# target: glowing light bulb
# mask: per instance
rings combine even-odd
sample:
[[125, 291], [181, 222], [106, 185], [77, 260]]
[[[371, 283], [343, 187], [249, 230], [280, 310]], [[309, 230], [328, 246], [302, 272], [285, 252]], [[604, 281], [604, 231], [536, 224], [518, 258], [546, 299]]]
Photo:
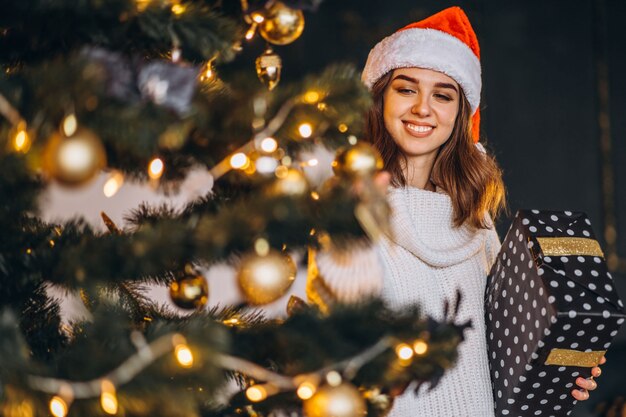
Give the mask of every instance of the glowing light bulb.
[[413, 357], [414, 353], [413, 349], [408, 344], [402, 343], [398, 345], [397, 345], [395, 349], [397, 355], [400, 359], [405, 360], [411, 359]]
[[154, 180], [158, 179], [163, 175], [164, 169], [164, 165], [163, 161], [159, 158], [154, 158], [149, 164], [148, 170], [148, 174], [150, 178]]
[[231, 156], [230, 160], [230, 164], [232, 168], [239, 169], [244, 169], [248, 166], [249, 162], [249, 159], [245, 153], [238, 152]]
[[267, 392], [263, 386], [259, 385], [255, 385], [250, 387], [246, 390], [246, 395], [249, 400], [253, 402], [258, 402], [263, 400], [267, 398]]
[[348, 126], [346, 124], [342, 123], [338, 126], [338, 130], [342, 133], [343, 133], [347, 132], [348, 128]]
[[257, 12], [253, 13], [252, 14], [252, 20], [257, 23], [262, 23], [265, 19], [265, 17], [261, 14]]
[[73, 114], [69, 114], [71, 115], [66, 116], [63, 121], [62, 126], [63, 133], [68, 137], [72, 136], [76, 131], [77, 129], [77, 119], [75, 115]]
[[266, 256], [268, 253], [270, 248], [269, 244], [267, 240], [263, 238], [260, 238], [255, 241], [254, 246], [255, 252], [260, 256]]
[[62, 398], [58, 396], [54, 396], [51, 400], [49, 404], [49, 408], [51, 413], [54, 417], [65, 417], [68, 412], [68, 407], [66, 403]]
[[414, 342], [413, 347], [414, 352], [418, 355], [422, 355], [426, 353], [428, 349], [428, 344], [424, 341], [420, 339], [419, 339]]
[[17, 127], [17, 130], [13, 138], [13, 147], [16, 151], [26, 153], [30, 148], [31, 144], [31, 140], [26, 129], [26, 125], [25, 122], [20, 122]]
[[319, 92], [315, 91], [309, 91], [305, 93], [303, 98], [306, 103], [313, 104], [317, 103], [320, 99], [320, 95]]
[[308, 166], [317, 166], [318, 164], [318, 160], [315, 158], [313, 158], [308, 161], [307, 162]]
[[175, 347], [175, 355], [177, 360], [181, 366], [185, 368], [189, 368], [193, 366], [193, 355], [191, 351], [187, 345], [183, 344], [180, 344]]
[[277, 149], [278, 145], [277, 141], [273, 138], [272, 137], [268, 137], [264, 139], [263, 139], [261, 143], [261, 149], [265, 152], [269, 153], [273, 152]]
[[316, 386], [313, 384], [309, 382], [305, 382], [301, 384], [300, 384], [296, 392], [298, 397], [303, 400], [306, 400], [310, 398], [314, 395], [316, 390]]
[[185, 12], [185, 8], [183, 5], [179, 4], [174, 4], [171, 9], [174, 14], [176, 15], [180, 15]]
[[308, 138], [312, 135], [313, 131], [313, 126], [309, 123], [303, 123], [299, 125], [298, 130], [299, 134], [304, 138]]
[[103, 380], [101, 386], [101, 392], [100, 403], [103, 410], [108, 414], [115, 415], [118, 410], [118, 403], [115, 390], [113, 383], [108, 380]]
[[320, 197], [319, 193], [318, 193], [314, 191], [312, 191], [311, 194], [311, 198], [314, 200], [319, 200], [320, 198]]
[[109, 198], [115, 195], [119, 190], [122, 186], [124, 182], [124, 176], [120, 171], [116, 171], [111, 174], [110, 178], [106, 181], [103, 187], [103, 192], [106, 197]]
[[214, 81], [216, 78], [216, 72], [213, 67], [212, 62], [207, 62], [209, 63], [206, 63], [201, 73], [200, 77], [200, 81], [205, 83], [209, 83]]
[[340, 374], [336, 371], [331, 371], [326, 374], [326, 380], [329, 385], [334, 387], [339, 386], [342, 382], [342, 378]]
[[257, 24], [255, 21], [249, 28], [246, 33], [245, 35], [245, 39], [247, 40], [251, 40], [254, 36], [255, 32], [256, 32]]

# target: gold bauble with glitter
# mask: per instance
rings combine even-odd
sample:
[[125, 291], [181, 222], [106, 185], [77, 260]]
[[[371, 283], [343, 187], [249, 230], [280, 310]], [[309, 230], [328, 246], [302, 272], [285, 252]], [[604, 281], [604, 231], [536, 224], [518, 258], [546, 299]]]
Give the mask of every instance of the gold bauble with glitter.
[[79, 128], [72, 136], [66, 137], [59, 133], [54, 133], [49, 139], [45, 147], [43, 155], [43, 169], [50, 177], [66, 186], [80, 186], [92, 179], [106, 166], [106, 151], [100, 140], [92, 131], [85, 128]]
[[295, 263], [288, 255], [275, 250], [271, 250], [264, 256], [259, 255], [255, 252], [247, 255], [242, 259], [237, 276], [237, 279], [241, 290], [246, 300], [251, 304], [257, 305], [270, 303], [285, 294], [295, 280], [297, 269]]
[[364, 177], [371, 176], [375, 173], [383, 168], [383, 161], [378, 151], [372, 146], [364, 142], [360, 142], [355, 145], [345, 148], [340, 149], [337, 153], [336, 157], [332, 164], [333, 171], [336, 175], [352, 177]]
[[363, 395], [369, 404], [371, 408], [377, 411], [377, 415], [380, 417], [384, 417], [388, 415], [393, 405], [394, 401], [394, 397], [388, 394], [383, 394], [379, 388], [373, 388], [363, 392]]
[[366, 415], [367, 410], [365, 401], [360, 392], [350, 383], [344, 382], [337, 386], [326, 385], [318, 389], [313, 397], [305, 401], [303, 406], [305, 416], [310, 417], [361, 417]]
[[208, 301], [209, 291], [208, 284], [206, 278], [201, 274], [185, 272], [185, 275], [172, 283], [169, 290], [170, 296], [174, 304], [183, 309], [199, 309], [204, 307]]
[[277, 86], [280, 81], [282, 65], [281, 57], [270, 48], [268, 48], [256, 59], [255, 64], [256, 72], [259, 79], [270, 91]]
[[304, 173], [297, 169], [293, 168], [289, 168], [285, 170], [281, 170], [276, 173], [278, 177], [268, 186], [267, 190], [268, 194], [274, 196], [278, 195], [285, 196], [300, 196], [308, 193], [309, 189], [309, 185]]
[[304, 16], [301, 10], [291, 8], [279, 1], [275, 1], [269, 9], [265, 11], [263, 20], [259, 25], [258, 30], [262, 37], [267, 41], [273, 44], [280, 45], [285, 45], [293, 42], [301, 35], [304, 29]]

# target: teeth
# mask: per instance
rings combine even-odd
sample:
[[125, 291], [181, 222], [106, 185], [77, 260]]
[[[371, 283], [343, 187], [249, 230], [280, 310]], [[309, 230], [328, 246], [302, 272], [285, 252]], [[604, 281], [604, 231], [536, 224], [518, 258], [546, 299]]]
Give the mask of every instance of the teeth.
[[407, 122], [407, 127], [411, 130], [415, 131], [416, 132], [427, 132], [433, 129], [433, 127], [431, 126], [419, 126], [408, 123]]

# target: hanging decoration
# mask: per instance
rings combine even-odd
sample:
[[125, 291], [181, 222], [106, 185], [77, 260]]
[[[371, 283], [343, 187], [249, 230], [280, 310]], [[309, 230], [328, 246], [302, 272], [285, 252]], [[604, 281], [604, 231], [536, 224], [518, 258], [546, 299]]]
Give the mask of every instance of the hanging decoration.
[[270, 48], [268, 48], [255, 60], [256, 72], [259, 79], [270, 91], [276, 87], [280, 81], [282, 65], [281, 57]]
[[280, 252], [276, 250], [271, 250], [264, 257], [254, 252], [247, 255], [243, 258], [237, 275], [237, 279], [241, 290], [246, 300], [250, 303], [255, 305], [266, 304], [276, 300], [286, 293], [294, 282], [297, 270], [296, 265], [289, 255]]
[[185, 269], [183, 276], [172, 283], [169, 291], [170, 297], [174, 304], [181, 308], [190, 310], [203, 308], [206, 304], [208, 300], [209, 292], [208, 284], [206, 278], [201, 274], [194, 270], [194, 268], [188, 265]]
[[263, 21], [259, 25], [259, 32], [264, 39], [269, 42], [276, 45], [285, 45], [293, 42], [300, 37], [304, 29], [304, 16], [301, 10], [293, 9], [285, 5], [283, 2], [275, 1], [271, 5], [265, 12]]
[[48, 140], [43, 153], [43, 169], [53, 179], [66, 186], [82, 186], [95, 177], [106, 165], [106, 150], [94, 132], [85, 128], [78, 128], [71, 136], [67, 137], [56, 131]]

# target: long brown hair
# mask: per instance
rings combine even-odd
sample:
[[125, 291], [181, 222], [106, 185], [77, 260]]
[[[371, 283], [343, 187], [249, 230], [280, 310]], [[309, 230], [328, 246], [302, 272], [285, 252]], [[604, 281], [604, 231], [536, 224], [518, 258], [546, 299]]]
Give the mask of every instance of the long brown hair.
[[[485, 214], [489, 214], [494, 220], [505, 206], [505, 188], [503, 183], [501, 170], [493, 157], [478, 150], [473, 142], [471, 131], [471, 107], [462, 90], [460, 90], [459, 109], [451, 136], [439, 149], [431, 174], [431, 180], [451, 197], [454, 212], [453, 223], [458, 227], [466, 223], [476, 228], [487, 228], [492, 227]], [[385, 90], [390, 83], [392, 70], [378, 80], [372, 87], [373, 104], [366, 116], [366, 139], [376, 147], [381, 154], [386, 170], [390, 172], [392, 186], [405, 186], [407, 182], [403, 168], [406, 164], [406, 157], [385, 127], [383, 111]]]

